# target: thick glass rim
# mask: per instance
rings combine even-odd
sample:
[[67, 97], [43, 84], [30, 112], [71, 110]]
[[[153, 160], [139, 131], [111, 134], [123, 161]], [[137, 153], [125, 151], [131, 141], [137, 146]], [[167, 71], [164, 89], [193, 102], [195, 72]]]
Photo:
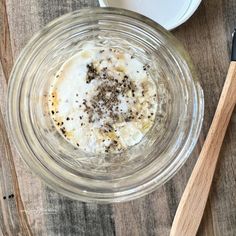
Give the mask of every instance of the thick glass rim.
[[[22, 51], [16, 62], [11, 74], [9, 85], [7, 110], [8, 124], [11, 136], [22, 158], [32, 170], [36, 173], [51, 187], [57, 191], [75, 199], [89, 202], [94, 201], [104, 203], [126, 201], [148, 194], [171, 178], [181, 167], [190, 155], [196, 143], [202, 126], [204, 103], [203, 92], [197, 80], [193, 66], [189, 57], [181, 45], [170, 33], [153, 21], [137, 13], [123, 9], [111, 8], [88, 8], [69, 13], [54, 20], [53, 20], [33, 37]], [[52, 175], [45, 166], [36, 159], [34, 151], [30, 146], [24, 133], [21, 129], [21, 123], [22, 121], [18, 110], [14, 108], [13, 104], [17, 105], [18, 99], [21, 95], [22, 63], [28, 66], [30, 65], [29, 59], [29, 55], [34, 55], [35, 47], [40, 40], [51, 31], [53, 32], [54, 29], [65, 25], [67, 21], [71, 21], [72, 18], [82, 18], [85, 16], [92, 16], [93, 14], [97, 14], [101, 15], [109, 13], [111, 18], [117, 16], [125, 16], [138, 21], [146, 25], [150, 30], [158, 32], [161, 36], [171, 42], [178, 54], [185, 60], [187, 67], [191, 70], [192, 78], [191, 82], [193, 99], [194, 99], [192, 120], [190, 128], [188, 132], [188, 136], [183, 147], [174, 160], [166, 166], [158, 176], [150, 176], [146, 182], [139, 186], [132, 187], [127, 190], [116, 192], [111, 191], [106, 193], [104, 192], [91, 192], [81, 191], [71, 182], [68, 186], [62, 176], [56, 175]]]

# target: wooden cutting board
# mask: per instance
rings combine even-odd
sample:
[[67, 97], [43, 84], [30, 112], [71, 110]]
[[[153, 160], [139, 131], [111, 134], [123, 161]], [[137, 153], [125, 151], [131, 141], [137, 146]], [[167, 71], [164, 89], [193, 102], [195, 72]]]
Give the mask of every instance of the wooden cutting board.
[[[20, 52], [32, 35], [50, 21], [63, 14], [80, 8], [84, 6], [99, 6], [96, 0], [0, 0], [0, 148], [0, 235], [44, 235], [55, 236], [84, 235], [131, 236], [135, 235], [146, 236], [167, 236], [180, 198], [199, 153], [202, 143], [210, 125], [222, 87], [228, 67], [231, 38], [231, 33], [236, 25], [236, 0], [204, 0], [198, 10], [190, 20], [173, 32], [183, 43], [190, 54], [196, 67], [205, 95], [205, 105], [206, 109], [203, 128], [199, 141], [192, 155], [187, 162], [174, 178], [162, 187], [145, 197], [126, 203], [104, 205], [88, 204], [72, 200], [57, 193], [45, 186], [38, 177], [33, 174], [20, 158], [8, 137], [5, 125], [6, 110], [5, 103], [9, 76], [12, 66]], [[236, 112], [234, 112], [222, 149], [209, 200], [198, 234], [202, 236], [236, 236], [236, 121]]]

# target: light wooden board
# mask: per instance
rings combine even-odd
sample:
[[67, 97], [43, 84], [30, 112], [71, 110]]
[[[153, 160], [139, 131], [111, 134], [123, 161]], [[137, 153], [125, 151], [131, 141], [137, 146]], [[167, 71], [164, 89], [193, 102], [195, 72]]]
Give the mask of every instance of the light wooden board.
[[[132, 235], [148, 236], [157, 235], [164, 236], [168, 235], [177, 206], [210, 125], [219, 97], [228, 68], [231, 38], [231, 34], [236, 24], [236, 0], [203, 0], [201, 6], [190, 20], [173, 32], [176, 37], [181, 40], [192, 58], [194, 63], [205, 94], [205, 105], [206, 111], [203, 128], [199, 142], [192, 155], [183, 167], [172, 180], [159, 189], [145, 197], [130, 202], [111, 205], [88, 204], [72, 200], [57, 193], [45, 186], [38, 177], [33, 174], [20, 158], [11, 142], [7, 137], [5, 125], [5, 101], [7, 84], [12, 65], [22, 49], [32, 35], [50, 21], [63, 14], [80, 8], [84, 6], [99, 6], [96, 0], [0, 0], [0, 121], [0, 235], [32, 235], [53, 236], [86, 235], [128, 236]], [[198, 235], [202, 236], [236, 236], [236, 116], [236, 112], [234, 112], [222, 149], [207, 207], [200, 227]], [[7, 197], [14, 193], [14, 198]], [[4, 195], [8, 199], [3, 199]]]

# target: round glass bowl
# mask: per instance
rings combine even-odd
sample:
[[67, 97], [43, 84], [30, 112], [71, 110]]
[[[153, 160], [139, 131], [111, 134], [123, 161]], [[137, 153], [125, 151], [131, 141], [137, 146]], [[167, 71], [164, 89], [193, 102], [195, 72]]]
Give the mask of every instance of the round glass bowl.
[[[151, 20], [139, 14], [126, 10], [111, 8], [93, 8], [76, 11], [61, 17], [51, 22], [32, 38], [20, 55], [13, 69], [10, 80], [8, 95], [8, 124], [13, 139], [22, 157], [31, 169], [41, 177], [51, 188], [72, 198], [84, 201], [111, 202], [127, 201], [144, 195], [151, 192], [171, 178], [185, 162], [189, 156], [198, 138], [203, 118], [203, 92], [197, 80], [189, 57], [178, 41], [168, 32]], [[66, 60], [83, 48], [83, 44], [91, 41], [98, 45], [119, 48], [133, 54], [141, 61], [150, 65], [149, 72], [157, 85], [157, 98], [158, 108], [162, 113], [157, 111], [154, 124], [140, 143], [119, 154], [106, 154], [86, 153], [70, 144], [57, 131], [49, 114], [47, 97], [50, 86], [55, 74]]]

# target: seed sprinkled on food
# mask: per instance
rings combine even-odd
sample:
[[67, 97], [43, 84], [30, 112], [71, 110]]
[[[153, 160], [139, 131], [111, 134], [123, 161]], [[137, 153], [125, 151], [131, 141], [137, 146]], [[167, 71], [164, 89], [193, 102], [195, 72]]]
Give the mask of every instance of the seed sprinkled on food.
[[80, 149], [94, 153], [118, 153], [140, 142], [148, 131], [153, 125], [157, 107], [157, 102], [152, 99], [156, 96], [156, 85], [150, 76], [146, 71], [150, 69], [150, 65], [142, 63], [133, 53], [130, 54], [120, 49], [107, 47], [95, 46], [89, 45], [65, 62], [56, 75], [48, 97], [51, 101], [49, 105], [53, 122], [58, 130], [67, 141]]

